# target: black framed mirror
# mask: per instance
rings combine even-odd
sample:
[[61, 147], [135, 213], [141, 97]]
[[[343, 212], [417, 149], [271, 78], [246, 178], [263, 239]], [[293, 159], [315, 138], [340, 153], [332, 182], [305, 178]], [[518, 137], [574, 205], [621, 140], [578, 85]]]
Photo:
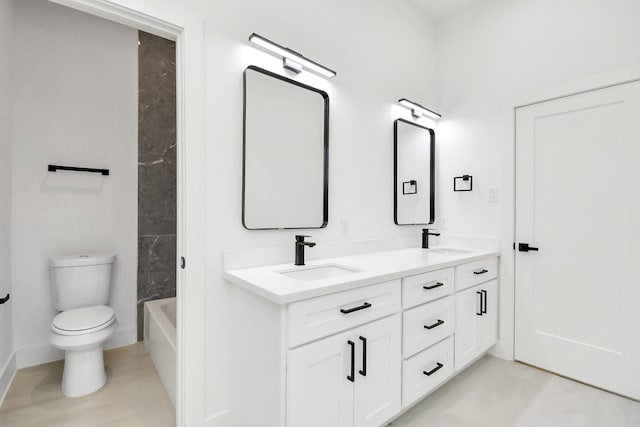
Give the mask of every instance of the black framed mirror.
[[248, 230], [325, 228], [328, 222], [329, 97], [326, 92], [255, 66], [250, 66], [244, 70], [244, 111], [242, 223]]
[[432, 224], [435, 220], [435, 134], [434, 130], [403, 119], [397, 119], [394, 123], [394, 221], [396, 225], [423, 225]]

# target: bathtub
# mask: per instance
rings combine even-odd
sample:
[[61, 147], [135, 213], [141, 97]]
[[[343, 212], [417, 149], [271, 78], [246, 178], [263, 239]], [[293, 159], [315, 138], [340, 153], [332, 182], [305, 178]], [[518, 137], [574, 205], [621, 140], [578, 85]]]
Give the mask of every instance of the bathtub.
[[144, 303], [144, 343], [169, 397], [175, 408], [176, 386], [176, 373], [177, 369], [176, 354], [176, 298], [167, 298], [163, 299], [155, 300]]

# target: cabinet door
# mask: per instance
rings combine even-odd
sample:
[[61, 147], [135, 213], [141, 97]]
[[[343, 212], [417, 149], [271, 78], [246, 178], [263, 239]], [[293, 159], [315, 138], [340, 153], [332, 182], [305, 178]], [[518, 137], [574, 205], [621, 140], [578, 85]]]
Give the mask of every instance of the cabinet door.
[[[354, 400], [354, 427], [378, 427], [400, 411], [401, 405], [401, 370], [402, 366], [401, 349], [401, 318], [399, 314], [388, 318], [380, 320], [356, 329], [353, 335], [358, 343], [358, 348], [356, 360], [356, 374]], [[328, 426], [333, 424], [324, 424]]]
[[482, 292], [484, 291], [485, 295], [483, 311], [483, 315], [477, 320], [480, 322], [478, 342], [480, 353], [488, 349], [496, 343], [498, 338], [498, 307], [497, 284], [495, 280], [481, 285], [477, 287]]
[[456, 321], [455, 344], [455, 369], [459, 370], [497, 342], [497, 281], [494, 280], [471, 288], [456, 294]]
[[[289, 352], [288, 356], [287, 379], [287, 426], [294, 427], [353, 427], [354, 389], [354, 383], [347, 378], [351, 373], [352, 353], [354, 360], [354, 369], [358, 353], [356, 347], [357, 343], [353, 339], [353, 331], [344, 333], [309, 344]], [[360, 380], [356, 371], [354, 375], [354, 381]]]
[[476, 286], [456, 294], [456, 320], [455, 343], [455, 369], [458, 370], [464, 367], [480, 353], [480, 346], [478, 340], [480, 335], [481, 301], [481, 294], [480, 287]]

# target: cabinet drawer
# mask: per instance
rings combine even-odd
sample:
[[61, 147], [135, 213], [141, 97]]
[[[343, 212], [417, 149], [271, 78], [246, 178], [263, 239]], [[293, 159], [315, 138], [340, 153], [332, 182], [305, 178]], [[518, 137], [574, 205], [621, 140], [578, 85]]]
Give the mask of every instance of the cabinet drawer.
[[293, 303], [289, 304], [288, 315], [289, 346], [293, 347], [388, 315], [401, 310], [401, 295], [400, 279], [391, 281]]
[[403, 308], [410, 308], [439, 298], [453, 293], [454, 285], [454, 268], [444, 269], [408, 277], [402, 279], [402, 298]]
[[497, 258], [494, 257], [471, 263], [461, 265], [456, 267], [455, 276], [455, 289], [458, 291], [468, 288], [474, 285], [488, 281], [497, 277]]
[[453, 337], [449, 337], [435, 345], [409, 359], [404, 361], [403, 366], [403, 390], [402, 401], [403, 407], [407, 407], [448, 379], [453, 374], [453, 356], [454, 346]]
[[403, 313], [403, 356], [406, 358], [430, 346], [455, 332], [455, 300], [452, 295], [443, 299], [429, 303], [423, 306], [417, 307]]

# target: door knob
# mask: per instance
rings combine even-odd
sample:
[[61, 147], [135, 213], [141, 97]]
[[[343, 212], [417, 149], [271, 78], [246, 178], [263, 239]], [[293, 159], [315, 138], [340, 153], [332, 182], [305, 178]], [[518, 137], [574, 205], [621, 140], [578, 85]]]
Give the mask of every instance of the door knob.
[[539, 251], [539, 248], [530, 246], [528, 243], [519, 243], [518, 245], [518, 249], [520, 252]]

